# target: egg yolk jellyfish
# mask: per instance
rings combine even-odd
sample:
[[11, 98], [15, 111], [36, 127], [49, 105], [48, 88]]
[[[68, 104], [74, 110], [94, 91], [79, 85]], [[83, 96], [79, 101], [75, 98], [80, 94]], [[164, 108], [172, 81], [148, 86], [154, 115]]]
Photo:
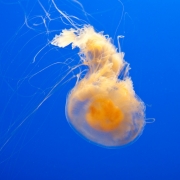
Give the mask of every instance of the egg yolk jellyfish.
[[[128, 76], [129, 66], [125, 61], [123, 52], [117, 52], [117, 50], [113, 44], [111, 44], [111, 39], [107, 36], [103, 35], [103, 33], [97, 33], [91, 25], [85, 25], [83, 28], [65, 29], [58, 35], [56, 35], [52, 42], [53, 45], [63, 48], [72, 43], [72, 48], [80, 48], [79, 56], [84, 65], [88, 66], [89, 70], [83, 79], [80, 80], [68, 95], [66, 105], [66, 113], [67, 119], [72, 126], [72, 127], [89, 140], [102, 146], [109, 147], [119, 147], [131, 143], [141, 135], [145, 124], [145, 118], [144, 111], [145, 109], [144, 104], [136, 95], [133, 89], [132, 79]], [[121, 75], [123, 79], [117, 79]]]
[[[34, 16], [32, 17], [27, 14], [24, 24], [30, 29], [40, 32], [41, 26], [45, 27], [45, 36], [42, 51], [40, 46], [37, 47], [37, 51], [33, 53], [34, 58], [33, 61], [34, 66], [37, 66], [40, 60], [43, 59], [43, 63], [47, 58], [49, 64], [40, 70], [34, 71], [22, 77], [22, 81], [19, 81], [18, 85], [28, 80], [28, 82], [32, 82], [37, 76], [43, 72], [56, 64], [66, 64], [67, 58], [61, 58], [60, 62], [52, 63], [52, 52], [48, 58], [44, 57], [55, 47], [50, 44], [63, 48], [71, 44], [73, 48], [79, 49], [79, 57], [81, 61], [77, 61], [76, 65], [64, 72], [58, 65], [58, 73], [60, 74], [57, 81], [53, 81], [51, 76], [42, 77], [39, 81], [45, 80], [45, 84], [49, 84], [48, 78], [53, 82], [52, 85], [41, 86], [38, 80], [38, 86], [32, 86], [35, 87], [35, 94], [39, 94], [43, 97], [39, 100], [37, 95], [32, 94], [32, 99], [28, 104], [26, 109], [22, 111], [22, 119], [21, 117], [12, 125], [11, 132], [9, 130], [1, 149], [13, 138], [15, 133], [26, 123], [30, 122], [29, 117], [38, 110], [41, 105], [53, 94], [55, 89], [62, 83], [62, 79], [64, 79], [77, 67], [84, 66], [88, 67], [88, 72], [83, 78], [76, 76], [77, 78], [76, 84], [67, 97], [66, 110], [66, 117], [71, 126], [80, 134], [88, 140], [98, 145], [105, 147], [121, 147], [135, 141], [142, 133], [145, 123], [145, 117], [144, 112], [145, 108], [143, 103], [136, 95], [133, 89], [132, 81], [128, 74], [129, 68], [128, 64], [124, 59], [124, 55], [122, 52], [118, 52], [108, 36], [103, 34], [102, 32], [98, 33], [94, 30], [95, 28], [85, 21], [69, 15], [56, 6], [55, 2], [52, 0], [52, 4], [48, 3], [48, 7], [55, 7], [54, 11], [49, 11], [47, 7], [43, 5], [44, 1], [38, 1], [42, 8], [43, 12], [37, 12], [46, 14], [43, 16]], [[56, 28], [59, 28], [58, 23], [63, 23], [62, 32], [53, 39], [54, 35], [49, 38], [51, 44], [47, 43], [45, 38], [57, 30], [51, 30], [50, 23], [55, 22]], [[27, 49], [28, 55], [30, 49], [39, 43], [35, 41]], [[53, 15], [49, 12], [55, 12], [59, 13], [57, 17]], [[83, 6], [74, 0], [81, 8], [80, 8], [84, 13]], [[44, 47], [50, 46], [50, 50], [46, 50]], [[22, 58], [20, 56], [20, 63], [22, 62]], [[77, 25], [76, 21], [81, 22]], [[67, 25], [68, 29], [64, 29]], [[23, 112], [27, 110], [27, 114]], [[57, 23], [57, 18], [60, 21]], [[73, 57], [67, 57], [70, 59]]]

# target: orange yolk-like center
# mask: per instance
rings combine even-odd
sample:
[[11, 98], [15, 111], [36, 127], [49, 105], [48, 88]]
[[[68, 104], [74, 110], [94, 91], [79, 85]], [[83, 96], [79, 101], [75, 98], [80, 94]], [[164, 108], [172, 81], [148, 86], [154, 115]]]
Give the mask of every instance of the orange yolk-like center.
[[89, 125], [93, 128], [100, 131], [104, 131], [107, 132], [112, 131], [117, 128], [118, 128], [120, 124], [123, 120], [124, 116], [122, 112], [110, 99], [102, 97], [97, 97], [99, 98], [95, 98], [91, 103], [86, 114], [86, 120]]

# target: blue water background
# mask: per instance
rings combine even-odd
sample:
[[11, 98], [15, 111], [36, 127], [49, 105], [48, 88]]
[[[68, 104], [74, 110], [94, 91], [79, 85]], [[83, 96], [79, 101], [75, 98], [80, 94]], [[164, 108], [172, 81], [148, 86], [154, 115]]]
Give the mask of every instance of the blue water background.
[[[98, 179], [111, 180], [150, 180], [154, 179], [175, 180], [180, 179], [180, 120], [179, 116], [180, 108], [180, 97], [179, 93], [180, 83], [180, 34], [180, 14], [179, 10], [180, 2], [176, 0], [166, 1], [151, 0], [144, 1], [138, 0], [122, 1], [124, 8], [124, 13], [121, 20], [123, 7], [119, 1], [113, 0], [80, 1], [89, 15], [85, 16], [81, 7], [77, 4], [67, 0], [57, 2], [60, 8], [70, 14], [78, 17], [92, 24], [97, 31], [103, 31], [111, 37], [117, 47], [117, 34], [126, 36], [121, 41], [121, 47], [125, 55], [125, 60], [129, 62], [131, 67], [130, 74], [134, 84], [134, 88], [137, 94], [146, 103], [146, 118], [155, 118], [155, 122], [147, 124], [141, 137], [132, 145], [118, 149], [107, 149], [96, 146], [84, 140], [74, 132], [66, 121], [65, 112], [65, 105], [67, 94], [73, 87], [76, 79], [68, 80], [74, 75], [71, 74], [54, 90], [51, 97], [46, 100], [34, 113], [34, 111], [54, 86], [66, 74], [67, 66], [63, 67], [56, 62], [63, 62], [70, 57], [74, 59], [72, 65], [78, 62], [77, 50], [71, 51], [70, 47], [61, 51], [49, 45], [39, 53], [33, 64], [33, 59], [37, 52], [46, 45], [48, 41], [52, 39], [54, 35], [59, 33], [62, 29], [71, 26], [63, 24], [61, 20], [50, 19], [47, 30], [42, 22], [42, 18], [47, 17], [41, 6], [35, 1], [0, 1], [0, 77], [0, 180], [7, 180], [87, 180]], [[58, 17], [58, 13], [51, 7], [52, 3], [41, 0], [43, 5], [53, 17]], [[27, 24], [23, 23], [27, 20]]]

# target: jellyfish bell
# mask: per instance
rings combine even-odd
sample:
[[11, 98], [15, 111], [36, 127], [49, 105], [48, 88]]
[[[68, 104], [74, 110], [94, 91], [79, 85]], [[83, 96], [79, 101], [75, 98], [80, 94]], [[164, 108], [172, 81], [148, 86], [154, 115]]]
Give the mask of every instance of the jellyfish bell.
[[[81, 59], [82, 63], [90, 68], [84, 78], [77, 82], [75, 86], [68, 95], [66, 105], [66, 116], [69, 123], [76, 131], [87, 139], [99, 145], [106, 147], [121, 147], [135, 141], [142, 133], [145, 123], [145, 114], [144, 112], [145, 108], [144, 104], [136, 95], [133, 89], [132, 79], [127, 75], [128, 67], [125, 72], [124, 69], [127, 64], [124, 59], [124, 55], [122, 52], [118, 52], [108, 36], [104, 36], [103, 33], [97, 33], [92, 26], [88, 25], [83, 26], [85, 27], [73, 29], [64, 29], [60, 35], [56, 35], [52, 42], [53, 45], [63, 48], [72, 43], [72, 48], [80, 48], [79, 56]], [[119, 74], [124, 74], [123, 79], [118, 79]]]

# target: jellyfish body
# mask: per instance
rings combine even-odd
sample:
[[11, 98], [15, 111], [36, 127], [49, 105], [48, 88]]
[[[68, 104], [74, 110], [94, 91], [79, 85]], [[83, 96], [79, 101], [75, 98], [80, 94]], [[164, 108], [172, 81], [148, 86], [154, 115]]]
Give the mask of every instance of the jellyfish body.
[[[87, 139], [99, 145], [106, 147], [120, 147], [133, 142], [141, 135], [145, 124], [144, 104], [136, 95], [133, 89], [132, 81], [128, 74], [128, 68], [124, 68], [127, 64], [123, 58], [124, 56], [123, 52], [118, 52], [114, 45], [110, 43], [110, 39], [102, 33], [97, 33], [92, 26], [88, 25], [81, 28], [75, 29], [63, 30], [60, 35], [56, 35], [51, 44], [61, 47], [64, 47], [72, 43], [72, 48], [78, 47], [80, 50], [79, 55], [83, 64], [88, 66], [89, 70], [83, 79], [80, 80], [68, 95], [66, 105], [66, 115], [67, 119], [73, 128]], [[119, 74], [123, 75], [123, 79], [118, 79]]]

